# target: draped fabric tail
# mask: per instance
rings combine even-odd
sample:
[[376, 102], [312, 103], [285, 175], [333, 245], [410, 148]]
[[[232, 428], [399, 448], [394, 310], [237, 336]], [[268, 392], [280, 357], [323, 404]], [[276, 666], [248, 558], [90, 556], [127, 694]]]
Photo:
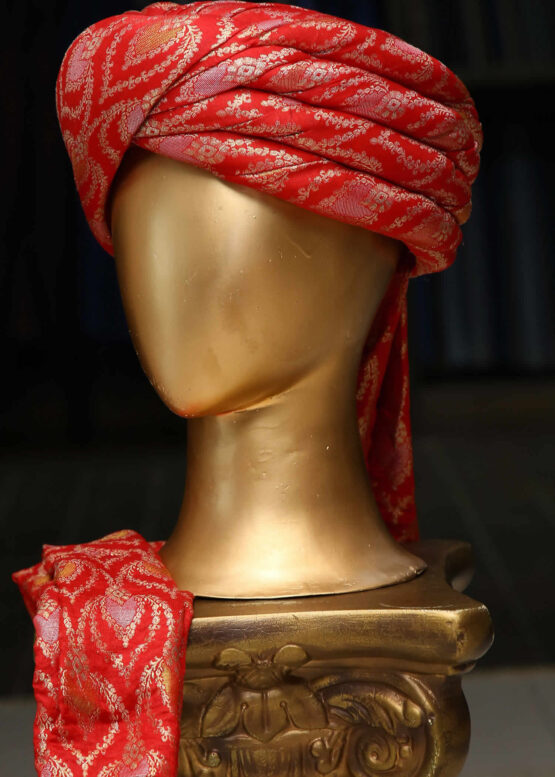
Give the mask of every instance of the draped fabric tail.
[[408, 263], [402, 259], [400, 267], [393, 278], [375, 319], [366, 344], [361, 365], [357, 398], [361, 440], [374, 495], [381, 513], [387, 517], [387, 526], [398, 541], [412, 541], [418, 539], [417, 515], [415, 502], [410, 412], [407, 313], [407, 292], [410, 270]]

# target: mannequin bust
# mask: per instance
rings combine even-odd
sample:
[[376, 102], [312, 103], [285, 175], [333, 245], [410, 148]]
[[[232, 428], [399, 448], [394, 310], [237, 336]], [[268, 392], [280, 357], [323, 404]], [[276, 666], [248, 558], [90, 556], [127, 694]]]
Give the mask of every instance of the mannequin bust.
[[427, 565], [393, 540], [382, 520], [372, 494], [358, 435], [355, 399], [357, 375], [363, 345], [374, 316], [397, 266], [400, 242], [321, 216], [257, 191], [224, 182], [207, 171], [133, 147], [127, 153], [112, 187], [111, 226], [119, 281], [132, 340], [146, 374], [165, 404], [178, 415], [189, 418], [186, 491], [175, 528], [160, 554], [178, 586], [199, 596], [233, 598], [273, 598], [365, 590], [411, 579]]

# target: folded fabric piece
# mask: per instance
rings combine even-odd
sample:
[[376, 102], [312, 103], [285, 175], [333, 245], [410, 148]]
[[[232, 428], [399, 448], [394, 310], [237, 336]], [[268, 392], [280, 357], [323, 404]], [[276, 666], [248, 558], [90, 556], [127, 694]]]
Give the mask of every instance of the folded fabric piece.
[[204, 168], [227, 181], [247, 185], [318, 213], [404, 241], [411, 254], [404, 257], [368, 339], [362, 359], [357, 400], [361, 439], [374, 492], [383, 517], [397, 540], [417, 538], [409, 412], [406, 319], [406, 290], [409, 276], [443, 269], [452, 261], [461, 238], [459, 225], [470, 215], [470, 188], [478, 170], [482, 135], [474, 104], [465, 86], [445, 65], [391, 34], [317, 12], [283, 4], [221, 1], [184, 4], [159, 3], [100, 21], [83, 32], [67, 51], [57, 81], [57, 111], [83, 207], [93, 233], [108, 252], [112, 252], [107, 205], [111, 184], [127, 149], [133, 143], [154, 152]]
[[62, 546], [44, 546], [42, 562], [12, 575], [20, 589], [37, 631], [34, 647], [35, 668], [33, 684], [37, 705], [34, 733], [35, 761], [38, 777], [176, 777], [186, 644], [192, 613], [193, 594], [178, 589], [157, 553], [163, 542], [149, 543], [134, 531], [124, 530], [90, 543]]

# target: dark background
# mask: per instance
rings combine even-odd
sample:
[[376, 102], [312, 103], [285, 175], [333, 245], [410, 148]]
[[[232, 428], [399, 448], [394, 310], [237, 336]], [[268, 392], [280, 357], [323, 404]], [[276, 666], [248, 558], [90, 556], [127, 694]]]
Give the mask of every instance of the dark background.
[[[414, 280], [409, 297], [415, 452], [419, 511], [422, 536], [467, 539], [475, 546], [478, 572], [469, 593], [489, 604], [497, 629], [497, 641], [483, 665], [554, 662], [555, 428], [554, 202], [552, 152], [555, 129], [555, 3], [546, 0], [364, 0], [297, 3], [391, 31], [445, 61], [466, 81], [476, 101], [485, 133], [482, 169], [474, 190], [474, 215], [464, 230], [464, 242], [455, 265], [443, 273]], [[71, 40], [92, 21], [127, 10], [130, 3], [104, 0], [16, 0], [4, 6], [1, 80], [4, 119], [0, 122], [4, 205], [0, 211], [0, 332], [3, 373], [1, 392], [0, 524], [3, 538], [0, 566], [0, 618], [4, 637], [4, 675], [0, 681], [0, 693], [30, 693], [32, 669], [32, 625], [9, 573], [39, 560], [42, 543], [57, 544], [91, 540], [120, 528], [134, 528], [151, 540], [167, 536], [175, 519], [183, 490], [185, 424], [164, 407], [141, 372], [127, 334], [112, 260], [95, 244], [82, 215], [55, 115], [54, 84], [62, 57]]]

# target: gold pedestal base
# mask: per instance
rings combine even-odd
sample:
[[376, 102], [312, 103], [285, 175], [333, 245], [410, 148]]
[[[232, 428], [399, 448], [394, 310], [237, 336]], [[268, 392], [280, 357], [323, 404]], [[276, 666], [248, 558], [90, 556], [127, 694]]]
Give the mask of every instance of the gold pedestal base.
[[468, 544], [448, 541], [428, 541], [409, 548], [429, 564], [427, 571], [408, 583], [350, 594], [269, 600], [229, 600], [197, 599], [188, 647], [180, 749], [179, 777], [376, 777], [453, 777], [460, 773], [467, 751], [470, 733], [469, 717], [460, 679], [488, 649], [492, 640], [491, 618], [485, 606], [459, 593], [471, 577], [471, 552]]

